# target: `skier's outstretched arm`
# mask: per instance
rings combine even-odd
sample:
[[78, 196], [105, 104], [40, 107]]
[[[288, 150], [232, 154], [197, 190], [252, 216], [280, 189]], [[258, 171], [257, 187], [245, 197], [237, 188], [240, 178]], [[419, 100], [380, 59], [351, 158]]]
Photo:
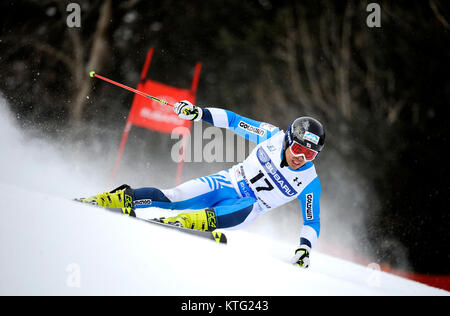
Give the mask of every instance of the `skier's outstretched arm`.
[[308, 185], [298, 197], [302, 211], [302, 215], [304, 224], [300, 236], [300, 245], [291, 261], [303, 268], [307, 268], [310, 263], [309, 257], [311, 250], [316, 243], [320, 232], [320, 203], [321, 188], [319, 179], [316, 178]]
[[254, 120], [237, 114], [231, 111], [218, 108], [201, 108], [186, 101], [182, 101], [174, 104], [174, 111], [179, 117], [183, 119], [197, 121], [202, 120], [214, 126], [228, 129], [245, 138], [258, 144], [259, 143], [271, 137], [280, 131], [279, 128], [267, 123]]

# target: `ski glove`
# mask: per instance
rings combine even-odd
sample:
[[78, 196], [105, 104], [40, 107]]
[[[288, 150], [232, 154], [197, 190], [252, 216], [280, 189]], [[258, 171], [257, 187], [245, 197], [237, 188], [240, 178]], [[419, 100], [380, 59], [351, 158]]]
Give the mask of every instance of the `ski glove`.
[[185, 100], [175, 103], [174, 106], [174, 112], [182, 119], [186, 120], [197, 121], [201, 120], [203, 113], [202, 109], [199, 107], [194, 105], [190, 102], [186, 100]]
[[300, 246], [295, 252], [295, 254], [291, 261], [292, 263], [297, 265], [301, 267], [302, 268], [308, 268], [310, 263], [309, 254], [311, 249], [309, 246], [305, 245], [300, 245]]

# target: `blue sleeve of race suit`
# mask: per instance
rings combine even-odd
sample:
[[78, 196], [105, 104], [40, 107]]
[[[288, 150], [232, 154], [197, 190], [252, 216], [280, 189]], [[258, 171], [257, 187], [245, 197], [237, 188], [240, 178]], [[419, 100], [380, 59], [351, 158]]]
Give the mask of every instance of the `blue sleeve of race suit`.
[[257, 144], [268, 139], [280, 131], [280, 129], [270, 124], [258, 121], [241, 116], [231, 111], [217, 108], [203, 108], [203, 115], [202, 119], [214, 126], [231, 130], [235, 133]]
[[300, 244], [306, 244], [311, 247], [315, 244], [319, 236], [320, 232], [320, 207], [321, 187], [320, 182], [317, 176], [301, 193], [298, 197], [300, 204], [304, 225], [309, 227], [311, 229], [306, 229], [302, 230], [302, 232]]

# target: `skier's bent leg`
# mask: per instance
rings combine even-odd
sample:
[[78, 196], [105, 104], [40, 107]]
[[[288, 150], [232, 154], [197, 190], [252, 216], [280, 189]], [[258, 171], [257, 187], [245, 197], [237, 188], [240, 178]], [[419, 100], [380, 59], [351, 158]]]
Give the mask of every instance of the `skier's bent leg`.
[[183, 210], [187, 209], [194, 210], [204, 209], [213, 207], [222, 201], [238, 199], [239, 197], [232, 185], [227, 171], [222, 171], [217, 174], [190, 180], [170, 189], [142, 188], [133, 190], [134, 195], [133, 200], [136, 207], [158, 207], [168, 209]]
[[230, 190], [232, 194], [235, 190], [227, 189], [217, 190], [203, 193], [193, 186], [189, 190], [185, 187], [183, 191], [180, 187], [166, 190], [162, 190], [155, 188], [149, 187], [147, 188], [133, 189], [133, 203], [136, 208], [153, 207], [176, 210], [194, 209], [204, 209], [216, 204], [217, 202], [230, 197]]
[[[161, 190], [157, 188], [151, 187], [132, 189], [126, 184], [108, 193], [100, 194], [89, 199], [84, 199], [85, 202], [92, 202], [102, 206], [117, 207], [133, 207], [137, 208], [150, 207], [157, 207], [167, 209], [183, 210], [187, 209], [200, 211], [189, 213], [184, 213], [177, 216], [166, 219], [160, 219], [164, 222], [177, 223], [184, 227], [201, 230], [213, 230], [217, 228], [226, 228], [238, 225], [246, 219], [248, 215], [252, 210], [252, 204], [257, 201], [253, 198], [240, 198], [238, 194], [232, 185], [227, 171], [223, 171], [214, 175], [199, 178], [188, 181], [174, 188], [166, 190]], [[111, 199], [113, 203], [108, 203]]]
[[179, 210], [189, 209], [193, 210], [210, 208], [225, 200], [234, 200], [238, 197], [234, 189], [227, 187], [216, 188], [212, 190], [209, 185], [197, 179], [193, 179], [174, 188], [162, 190], [154, 187], [148, 187], [133, 189], [127, 185], [123, 185], [109, 192], [104, 192], [88, 198], [79, 199], [83, 202], [95, 204], [100, 206], [121, 208], [126, 207], [136, 208], [155, 207]]

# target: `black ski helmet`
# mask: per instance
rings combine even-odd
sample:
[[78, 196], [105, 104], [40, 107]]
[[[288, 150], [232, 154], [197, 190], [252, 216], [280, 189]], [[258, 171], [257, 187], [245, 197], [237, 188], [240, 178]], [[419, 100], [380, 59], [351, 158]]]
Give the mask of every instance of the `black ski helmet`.
[[299, 117], [290, 124], [285, 134], [283, 149], [286, 150], [290, 146], [291, 146], [294, 140], [300, 144], [304, 146], [320, 153], [324, 145], [325, 137], [325, 131], [321, 123], [317, 120], [313, 118], [309, 117]]

